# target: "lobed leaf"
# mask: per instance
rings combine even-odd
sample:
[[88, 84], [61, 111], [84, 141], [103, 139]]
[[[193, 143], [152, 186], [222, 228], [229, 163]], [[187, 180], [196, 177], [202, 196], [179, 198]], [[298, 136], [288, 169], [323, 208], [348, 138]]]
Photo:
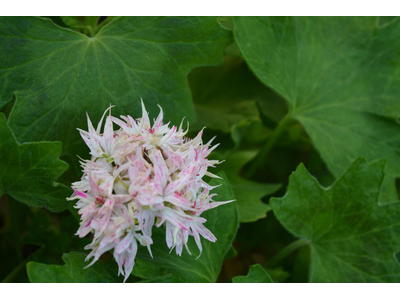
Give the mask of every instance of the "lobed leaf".
[[68, 164], [58, 158], [61, 152], [61, 143], [57, 142], [43, 142], [19, 144], [7, 124], [4, 114], [0, 114], [0, 197], [4, 194], [8, 194], [12, 197], [30, 206], [40, 207], [44, 207], [54, 212], [58, 212], [66, 209], [69, 205], [65, 198], [71, 195], [71, 190], [65, 186], [54, 182], [59, 177], [68, 169]]
[[282, 199], [271, 198], [270, 205], [279, 220], [294, 236], [309, 239], [311, 247], [311, 259], [310, 282], [400, 282], [400, 266], [394, 256], [400, 249], [400, 203], [393, 203], [379, 206], [378, 201], [384, 177], [385, 160], [379, 160], [368, 164], [364, 158], [358, 158], [349, 168], [330, 188], [323, 188], [308, 172], [302, 164], [291, 176], [287, 193]]
[[400, 78], [397, 73], [400, 66], [400, 22], [398, 18], [392, 20], [384, 26], [377, 26], [377, 17], [233, 17], [235, 41], [249, 66], [260, 80], [285, 98], [290, 106], [290, 115], [302, 124], [331, 171], [338, 178], [357, 157], [362, 156], [370, 161], [381, 158], [388, 158], [380, 201], [385, 203], [397, 201], [398, 197], [395, 185], [395, 178], [400, 177], [400, 125], [398, 121], [400, 114]]
[[86, 128], [85, 112], [88, 112], [93, 121], [97, 121], [110, 103], [116, 105], [114, 114], [139, 116], [140, 108], [140, 98], [143, 98], [150, 113], [154, 114], [159, 111], [157, 104], [161, 105], [167, 119], [178, 125], [185, 115], [189, 121], [194, 121], [195, 115], [187, 79], [188, 72], [196, 66], [221, 64], [222, 51], [231, 41], [231, 33], [219, 26], [215, 17], [120, 17], [115, 19], [106, 26], [94, 37], [90, 38], [77, 32], [58, 27], [48, 19], [33, 17], [2, 17], [0, 21], [0, 87], [0, 107], [11, 101], [14, 92], [16, 96], [16, 102], [9, 119], [10, 126], [19, 141], [25, 142], [47, 140], [64, 142], [63, 154], [87, 156], [87, 150], [75, 128]]
[[237, 276], [233, 278], [232, 277], [232, 282], [235, 283], [273, 283], [273, 282], [270, 276], [267, 272], [261, 265], [257, 264], [250, 266], [249, 272], [247, 276]]
[[118, 278], [117, 273], [112, 270], [109, 266], [101, 261], [97, 261], [93, 266], [85, 269], [88, 264], [85, 260], [86, 255], [82, 253], [73, 253], [64, 254], [62, 258], [66, 264], [64, 266], [54, 265], [50, 265], [34, 262], [29, 262], [27, 265], [27, 271], [30, 282], [35, 283], [115, 283], [122, 282], [121, 278]]

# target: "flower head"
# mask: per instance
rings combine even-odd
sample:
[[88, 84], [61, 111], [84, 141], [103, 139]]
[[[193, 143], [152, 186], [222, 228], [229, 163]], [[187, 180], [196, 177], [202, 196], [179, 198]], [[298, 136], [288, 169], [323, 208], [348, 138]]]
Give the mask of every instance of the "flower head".
[[[72, 184], [75, 193], [67, 200], [77, 200], [76, 207], [81, 217], [80, 227], [77, 234], [81, 237], [93, 232], [93, 241], [84, 248], [92, 250], [86, 259], [94, 258], [89, 266], [96, 262], [103, 253], [113, 249], [114, 257], [119, 267], [119, 273], [128, 278], [133, 268], [135, 258], [139, 245], [147, 247], [151, 255], [151, 246], [153, 242], [151, 236], [153, 226], [165, 226], [166, 244], [180, 256], [184, 247], [190, 252], [187, 246], [189, 236], [193, 236], [201, 254], [202, 248], [200, 236], [215, 243], [216, 238], [203, 224], [207, 221], [200, 215], [205, 211], [234, 200], [215, 203], [212, 199], [215, 194], [209, 194], [214, 188], [202, 180], [205, 175], [215, 178], [219, 177], [207, 171], [209, 167], [214, 167], [219, 161], [206, 159], [216, 145], [211, 147], [212, 140], [204, 145], [202, 141], [202, 130], [193, 140], [185, 137], [187, 131], [182, 130], [182, 124], [178, 127], [163, 123], [163, 112], [160, 106], [160, 113], [152, 125], [142, 100], [142, 118], [134, 119], [130, 116], [123, 116], [119, 119], [111, 116], [111, 107], [105, 111], [96, 130], [87, 115], [88, 131], [79, 129], [81, 135], [90, 150], [91, 160], [81, 160], [83, 171], [82, 180]], [[104, 118], [105, 122], [103, 133], [101, 131]], [[120, 127], [116, 130], [113, 129], [114, 124]]]

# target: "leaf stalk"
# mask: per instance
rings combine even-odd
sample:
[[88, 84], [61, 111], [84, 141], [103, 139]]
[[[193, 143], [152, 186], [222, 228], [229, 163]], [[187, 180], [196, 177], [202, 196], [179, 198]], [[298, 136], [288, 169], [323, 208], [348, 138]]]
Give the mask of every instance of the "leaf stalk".
[[311, 244], [309, 243], [311, 242], [305, 239], [300, 239], [295, 241], [288, 245], [279, 252], [274, 256], [267, 262], [267, 266], [268, 268], [272, 268], [276, 266], [285, 258], [294, 251], [303, 246]]
[[291, 117], [291, 113], [289, 111], [279, 123], [271, 136], [266, 142], [258, 154], [255, 158], [250, 164], [250, 166], [245, 174], [247, 178], [252, 178], [260, 166], [263, 166], [267, 155], [275, 144], [277, 140], [282, 134], [287, 125], [291, 123], [292, 119]]

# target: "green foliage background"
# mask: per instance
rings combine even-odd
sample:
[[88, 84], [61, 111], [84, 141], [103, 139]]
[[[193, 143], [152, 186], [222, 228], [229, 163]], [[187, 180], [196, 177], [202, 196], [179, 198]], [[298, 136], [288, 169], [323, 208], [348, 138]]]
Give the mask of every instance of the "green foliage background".
[[183, 254], [181, 258], [168, 251], [161, 230], [154, 230], [153, 260], [145, 251], [139, 251], [130, 282], [399, 282], [400, 212], [398, 201], [400, 170], [400, 22], [397, 18], [363, 17], [18, 17], [1, 17], [0, 22], [0, 262], [0, 281], [9, 282], [123, 282], [117, 275], [117, 265], [108, 253], [92, 267], [85, 269], [83, 246], [90, 241], [74, 236], [80, 222], [77, 213], [65, 199], [71, 192], [68, 186], [81, 176], [77, 156], [88, 158], [88, 152], [76, 129], [86, 127], [86, 110], [96, 123], [110, 103], [116, 105], [113, 115], [127, 114], [139, 117], [141, 97], [153, 118], [158, 112], [157, 104], [162, 106], [167, 120], [178, 125], [184, 116], [190, 123], [190, 137], [205, 126], [205, 140], [217, 135], [216, 143], [222, 143], [211, 156], [226, 162], [218, 166], [218, 201], [236, 198], [236, 203], [222, 206], [206, 213], [207, 225], [219, 240], [215, 243], [204, 242], [203, 256]]

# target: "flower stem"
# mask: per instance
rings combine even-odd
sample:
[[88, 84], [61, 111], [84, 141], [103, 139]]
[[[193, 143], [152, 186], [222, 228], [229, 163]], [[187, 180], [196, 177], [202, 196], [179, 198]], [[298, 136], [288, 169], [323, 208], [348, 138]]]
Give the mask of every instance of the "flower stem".
[[285, 128], [292, 120], [290, 112], [285, 115], [285, 116], [279, 123], [271, 136], [266, 142], [256, 157], [250, 164], [250, 166], [246, 173], [246, 177], [249, 178], [253, 177], [258, 168], [264, 164], [264, 161], [266, 157], [272, 148], [275, 144], [277, 140], [281, 135], [284, 131]]
[[7, 277], [3, 279], [4, 280], [0, 283], [11, 283], [15, 277], [19, 274], [21, 270], [23, 270], [29, 260], [28, 258], [24, 260], [10, 273], [9, 273]]
[[293, 242], [284, 248], [274, 256], [267, 262], [267, 266], [268, 268], [272, 268], [279, 264], [281, 261], [294, 251], [301, 247], [309, 244], [310, 243], [308, 240], [304, 239], [300, 239]]

